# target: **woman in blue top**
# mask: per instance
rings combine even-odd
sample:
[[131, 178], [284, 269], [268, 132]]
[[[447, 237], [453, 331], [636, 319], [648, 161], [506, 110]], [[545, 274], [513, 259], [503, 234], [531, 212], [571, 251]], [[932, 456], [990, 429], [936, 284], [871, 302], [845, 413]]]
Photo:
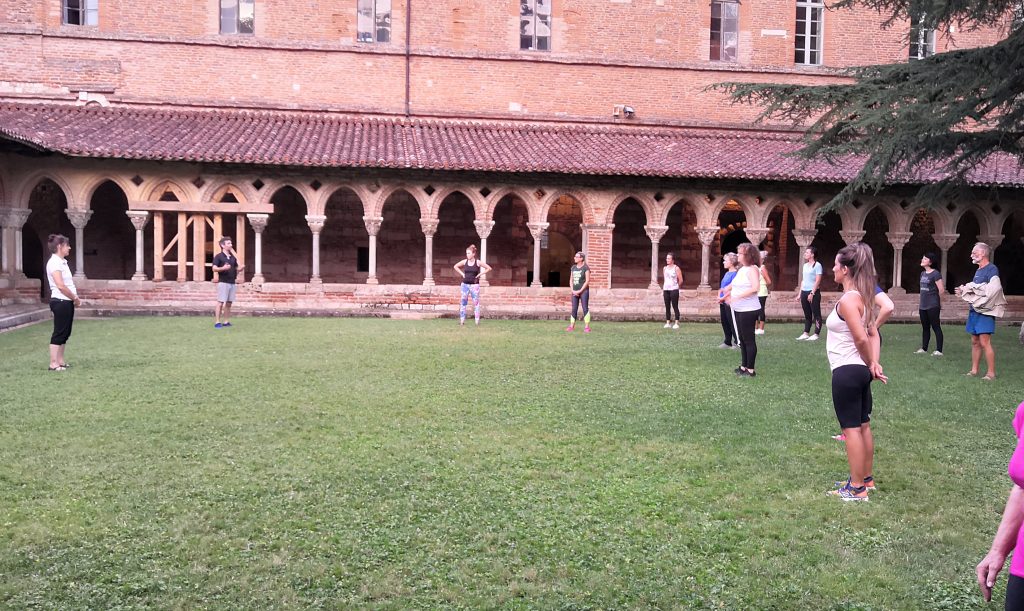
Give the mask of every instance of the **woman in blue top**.
[[[797, 300], [801, 303], [804, 315], [804, 333], [795, 339], [813, 341], [818, 340], [822, 324], [820, 285], [823, 273], [822, 265], [816, 260], [817, 250], [815, 246], [810, 246], [804, 250], [804, 260], [800, 290]], [[810, 334], [812, 323], [814, 327], [814, 333]]]
[[720, 312], [721, 322], [724, 334], [724, 339], [718, 348], [736, 348], [736, 342], [738, 339], [732, 318], [732, 312], [730, 306], [724, 302], [725, 293], [724, 289], [731, 284], [737, 272], [738, 266], [738, 257], [736, 253], [727, 253], [723, 258], [723, 268], [727, 270], [721, 281], [719, 294]]

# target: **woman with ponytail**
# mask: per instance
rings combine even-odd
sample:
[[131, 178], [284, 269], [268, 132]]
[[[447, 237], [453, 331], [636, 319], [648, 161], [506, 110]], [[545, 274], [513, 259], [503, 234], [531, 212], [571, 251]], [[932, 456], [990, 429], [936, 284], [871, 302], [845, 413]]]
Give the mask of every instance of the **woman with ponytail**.
[[878, 333], [873, 331], [876, 323], [875, 298], [876, 276], [872, 250], [865, 243], [855, 243], [840, 250], [835, 259], [833, 270], [835, 281], [843, 287], [843, 294], [827, 319], [827, 353], [832, 373], [832, 394], [835, 412], [846, 441], [849, 477], [838, 489], [829, 492], [845, 501], [867, 501], [869, 490], [876, 489], [872, 473], [874, 444], [870, 423], [872, 404], [870, 385], [873, 380], [888, 381], [879, 362], [880, 345]]

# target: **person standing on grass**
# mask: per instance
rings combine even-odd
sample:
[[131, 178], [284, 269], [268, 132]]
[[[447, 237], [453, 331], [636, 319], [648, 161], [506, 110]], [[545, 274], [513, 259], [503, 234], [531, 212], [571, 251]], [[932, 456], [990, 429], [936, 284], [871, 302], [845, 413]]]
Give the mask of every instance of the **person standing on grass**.
[[53, 314], [53, 329], [49, 346], [49, 371], [64, 371], [70, 366], [65, 360], [65, 348], [72, 331], [75, 309], [81, 302], [67, 260], [71, 250], [69, 239], [61, 234], [50, 234], [48, 238], [48, 247], [51, 253], [46, 265], [46, 274], [51, 294], [50, 309]]
[[236, 281], [238, 272], [244, 269], [244, 265], [240, 264], [232, 245], [232, 238], [222, 236], [218, 243], [222, 251], [214, 257], [211, 270], [219, 274], [217, 285], [217, 304], [215, 308], [215, 328], [231, 327], [230, 317], [232, 304], [236, 297], [237, 290]]
[[743, 243], [738, 248], [738, 256], [740, 267], [730, 285], [725, 290], [724, 301], [731, 307], [734, 318], [741, 351], [741, 365], [734, 371], [739, 376], [756, 377], [755, 364], [757, 353], [755, 326], [761, 307], [758, 297], [760, 256], [756, 247], [749, 243]]
[[731, 309], [725, 301], [726, 290], [731, 284], [736, 274], [738, 267], [738, 256], [734, 253], [728, 253], [723, 256], [723, 267], [726, 271], [721, 280], [718, 298], [720, 309], [720, 317], [724, 335], [723, 341], [718, 348], [731, 349], [735, 347], [738, 340], [733, 320]]
[[[816, 260], [817, 250], [815, 246], [810, 246], [804, 250], [804, 263], [802, 269], [802, 276], [799, 294], [796, 299], [801, 303], [804, 315], [804, 333], [795, 339], [813, 341], [818, 340], [822, 322], [820, 286], [823, 272], [822, 265]], [[813, 325], [814, 333], [810, 334]]]
[[766, 302], [770, 293], [770, 288], [772, 281], [768, 271], [766, 262], [767, 256], [767, 251], [761, 251], [760, 254], [761, 263], [759, 269], [759, 287], [757, 295], [760, 303], [760, 309], [757, 320], [757, 325], [754, 334], [761, 335], [765, 334], [766, 314]]
[[579, 308], [582, 303], [584, 325], [584, 332], [588, 334], [591, 330], [590, 326], [589, 295], [590, 267], [585, 263], [586, 255], [581, 251], [574, 254], [574, 265], [570, 270], [570, 277], [572, 296], [572, 311], [569, 325], [565, 330], [569, 332], [574, 331], [576, 322], [578, 318]]
[[474, 244], [466, 248], [466, 258], [455, 264], [454, 269], [462, 278], [460, 289], [461, 294], [460, 307], [460, 326], [465, 325], [466, 309], [469, 298], [473, 299], [475, 324], [480, 325], [480, 278], [485, 274], [491, 271], [492, 267], [477, 259], [477, 248]]
[[988, 370], [983, 380], [994, 380], [996, 376], [995, 369], [995, 356], [991, 341], [991, 337], [995, 330], [995, 318], [1002, 316], [1006, 302], [1003, 293], [998, 271], [995, 265], [990, 262], [991, 250], [987, 243], [977, 242], [971, 252], [971, 262], [978, 266], [972, 283], [965, 284], [955, 289], [956, 294], [971, 304], [965, 330], [971, 335], [972, 347], [972, 357], [971, 370], [964, 375], [972, 377], [978, 375], [981, 355], [984, 353]]
[[941, 273], [933, 268], [937, 257], [932, 253], [927, 253], [921, 258], [922, 273], [920, 277], [920, 294], [919, 315], [922, 327], [922, 345], [915, 353], [927, 354], [932, 330], [936, 338], [936, 349], [932, 356], [943, 356], [943, 335], [940, 324], [941, 302], [941, 294], [945, 291]]
[[1009, 494], [1001, 520], [989, 551], [976, 567], [977, 580], [985, 602], [989, 602], [996, 579], [1003, 568], [1010, 552], [1016, 549], [1010, 564], [1005, 603], [1005, 610], [1024, 611], [1024, 538], [1024, 531], [1021, 527], [1024, 522], [1024, 401], [1017, 408], [1012, 424], [1017, 438], [1017, 444], [1008, 464], [1008, 474], [1013, 484]]
[[832, 374], [832, 396], [836, 415], [845, 438], [849, 472], [848, 480], [830, 493], [845, 501], [864, 501], [868, 499], [868, 490], [876, 488], [872, 473], [874, 444], [870, 423], [872, 404], [870, 384], [875, 379], [888, 383], [879, 362], [880, 346], [878, 334], [869, 332], [876, 328], [877, 315], [874, 308], [874, 291], [877, 283], [872, 251], [868, 245], [861, 242], [842, 248], [837, 255], [833, 269], [835, 281], [843, 287], [843, 294], [827, 318], [828, 332], [826, 350]]
[[[665, 259], [666, 264], [663, 269], [663, 290], [666, 318], [666, 322], [663, 328], [669, 328], [678, 329], [680, 319], [679, 300], [680, 288], [682, 280], [682, 274], [681, 270], [674, 262], [674, 257], [670, 252]], [[675, 323], [672, 322], [672, 313], [673, 309], [675, 316]]]

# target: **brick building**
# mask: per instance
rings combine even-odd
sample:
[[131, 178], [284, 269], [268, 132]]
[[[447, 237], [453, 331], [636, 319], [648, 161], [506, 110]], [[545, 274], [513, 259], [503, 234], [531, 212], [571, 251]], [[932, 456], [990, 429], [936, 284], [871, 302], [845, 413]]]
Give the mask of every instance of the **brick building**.
[[[883, 18], [871, 11], [831, 11], [815, 0], [769, 0], [753, 3], [664, 0], [528, 0], [520, 2], [377, 0], [185, 0], [173, 3], [114, 0], [6, 0], [0, 11], [0, 253], [0, 298], [5, 303], [36, 300], [40, 293], [45, 237], [54, 231], [73, 236], [73, 267], [85, 294], [99, 307], [206, 307], [212, 296], [210, 265], [217, 235], [232, 235], [248, 266], [241, 302], [254, 309], [390, 311], [400, 309], [451, 311], [457, 294], [452, 266], [474, 242], [495, 269], [485, 300], [493, 313], [544, 315], [562, 311], [571, 253], [583, 248], [594, 271], [594, 308], [623, 317], [651, 317], [661, 310], [655, 275], [665, 252], [673, 252], [684, 271], [685, 309], [691, 317], [717, 313], [709, 288], [718, 280], [718, 256], [749, 240], [766, 247], [779, 290], [795, 287], [801, 247], [814, 243], [828, 261], [843, 244], [862, 239], [874, 247], [883, 286], [914, 315], [919, 256], [941, 251], [948, 286], [970, 279], [969, 249], [979, 239], [993, 244], [1010, 294], [1021, 294], [1024, 174], [1014, 160], [996, 160], [972, 177], [978, 197], [917, 210], [907, 202], [914, 185], [900, 185], [819, 220], [815, 214], [856, 168], [800, 163], [785, 154], [798, 147], [798, 136], [782, 125], [753, 125], [758, 109], [733, 105], [706, 87], [724, 81], [841, 83], [840, 68], [870, 63], [911, 61], [936, 52], [994, 43], [1005, 31], [927, 32], [906, 23], [882, 29]], [[1013, 312], [1024, 312], [1024, 300], [1011, 299]], [[789, 305], [775, 300], [776, 314], [788, 314]]]

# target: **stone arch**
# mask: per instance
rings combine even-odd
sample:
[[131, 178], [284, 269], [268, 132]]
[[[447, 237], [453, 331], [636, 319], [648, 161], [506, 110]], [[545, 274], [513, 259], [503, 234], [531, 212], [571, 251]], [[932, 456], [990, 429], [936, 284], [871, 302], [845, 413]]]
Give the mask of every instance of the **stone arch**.
[[[921, 258], [927, 253], [934, 253], [937, 258], [940, 251], [933, 237], [936, 234], [944, 233], [934, 209], [930, 209], [922, 206], [918, 206], [907, 210], [909, 219], [904, 230], [912, 235], [903, 249], [902, 256], [903, 260], [901, 286], [909, 292], [918, 292], [920, 287], [920, 276], [922, 269], [920, 265]], [[940, 266], [941, 258], [932, 263], [937, 270]]]
[[809, 204], [797, 197], [789, 195], [774, 195], [765, 198], [761, 203], [761, 209], [758, 217], [750, 220], [751, 226], [758, 227], [767, 227], [770, 218], [777, 207], [784, 206], [793, 220], [795, 228], [814, 228], [817, 210], [824, 204], [815, 200]]
[[[873, 252], [878, 282], [884, 290], [895, 286], [894, 269], [894, 250], [885, 233], [894, 230], [894, 220], [890, 213], [888, 206], [880, 204], [869, 207], [863, 216], [863, 230], [866, 232], [862, 241], [870, 246]], [[831, 256], [835, 257], [835, 252], [831, 252]], [[823, 257], [829, 255], [829, 253], [823, 253]]]
[[437, 229], [433, 242], [433, 256], [432, 261], [434, 281], [438, 284], [457, 285], [462, 281], [450, 268], [465, 257], [465, 250], [470, 243], [480, 248], [480, 239], [473, 222], [478, 218], [479, 210], [470, 197], [462, 189], [449, 189], [444, 199], [436, 199], [434, 211], [437, 222]]
[[200, 192], [199, 196], [201, 201], [217, 202], [227, 202], [248, 203], [257, 201], [259, 198], [259, 194], [251, 185], [244, 181], [237, 182], [233, 181], [216, 181], [208, 185]]
[[[90, 279], [124, 280], [130, 280], [135, 270], [135, 230], [130, 220], [125, 213], [129, 210], [129, 197], [116, 181], [108, 180], [96, 186], [87, 202], [92, 215], [84, 230], [85, 266]], [[152, 248], [143, 251], [152, 254]]]
[[976, 268], [970, 261], [970, 253], [974, 246], [986, 232], [983, 222], [983, 211], [971, 206], [958, 211], [954, 216], [956, 220], [953, 232], [959, 236], [949, 250], [947, 256], [947, 272], [946, 285], [954, 287], [969, 282], [973, 279]]
[[198, 195], [194, 189], [190, 189], [171, 179], [160, 179], [154, 180], [152, 186], [145, 189], [143, 199], [147, 201], [194, 201], [198, 200]]
[[70, 208], [74, 205], [73, 192], [68, 182], [58, 173], [52, 172], [48, 170], [41, 170], [32, 173], [25, 177], [21, 182], [20, 190], [17, 192], [13, 203], [15, 207], [26, 208], [30, 207], [30, 198], [37, 187], [45, 181], [50, 181], [60, 189], [66, 201], [66, 205]]
[[537, 222], [547, 222], [549, 213], [552, 207], [557, 201], [563, 197], [571, 197], [580, 207], [584, 224], [595, 223], [597, 219], [593, 202], [584, 192], [573, 190], [554, 190], [544, 194], [538, 206]]
[[889, 198], [874, 198], [864, 202], [864, 205], [857, 209], [857, 214], [855, 220], [855, 226], [849, 228], [859, 230], [865, 229], [865, 223], [869, 215], [878, 208], [885, 217], [886, 223], [889, 231], [898, 231], [902, 224], [903, 213], [896, 204]]
[[317, 214], [326, 214], [328, 202], [339, 192], [347, 191], [353, 194], [359, 201], [359, 205], [363, 216], [372, 216], [373, 209], [373, 204], [375, 197], [364, 185], [347, 181], [345, 182], [331, 182], [324, 185], [318, 192], [318, 198], [313, 207], [317, 212]]
[[269, 180], [260, 191], [261, 195], [259, 199], [259, 203], [264, 204], [272, 204], [275, 196], [285, 188], [289, 188], [299, 195], [302, 199], [305, 205], [305, 215], [311, 215], [316, 214], [313, 207], [313, 203], [317, 197], [316, 192], [300, 180], [283, 179], [281, 180]]
[[504, 286], [528, 286], [528, 273], [532, 266], [532, 259], [528, 257], [533, 239], [527, 223], [533, 222], [531, 218], [531, 207], [522, 190], [509, 188], [495, 193], [498, 199], [494, 202], [489, 201], [486, 219], [494, 223], [488, 242], [487, 262], [494, 267], [493, 272], [488, 275], [490, 284]]
[[426, 239], [421, 226], [421, 221], [424, 210], [421, 199], [417, 197], [414, 190], [399, 186], [385, 189], [375, 205], [375, 216], [383, 218], [378, 234], [377, 267], [377, 276], [381, 284], [422, 284], [425, 274], [425, 245]]
[[751, 201], [752, 195], [732, 193], [716, 197], [708, 209], [709, 216], [707, 225], [712, 226], [718, 222], [718, 219], [722, 212], [730, 202], [735, 202], [741, 209], [746, 223], [750, 223], [750, 220], [758, 217], [756, 204]]
[[321, 260], [320, 265], [321, 279], [325, 282], [354, 283], [365, 283], [369, 273], [369, 237], [363, 220], [364, 212], [364, 204], [359, 192], [350, 185], [339, 185], [330, 191], [330, 195], [319, 206], [326, 218], [320, 237]]
[[797, 284], [802, 262], [802, 250], [797, 243], [795, 230], [806, 229], [808, 224], [813, 227], [815, 220], [815, 212], [808, 207], [794, 204], [793, 198], [783, 197], [775, 197], [766, 201], [767, 211], [759, 226], [769, 229], [762, 247], [768, 253], [767, 268], [775, 289], [789, 290]]
[[420, 218], [430, 218], [429, 196], [422, 189], [405, 184], [395, 184], [384, 187], [376, 193], [376, 198], [372, 206], [373, 213], [369, 216], [379, 217], [383, 216], [383, 209], [386, 202], [395, 194], [399, 192], [404, 192], [414, 199], [419, 210], [419, 214]]
[[605, 216], [605, 220], [606, 224], [614, 223], [615, 214], [619, 206], [627, 200], [633, 200], [639, 204], [644, 213], [643, 224], [653, 224], [652, 219], [658, 218], [657, 209], [657, 204], [649, 194], [624, 192], [618, 194], [612, 199]]
[[268, 194], [265, 202], [274, 204], [274, 211], [263, 234], [263, 273], [267, 282], [308, 282], [311, 276], [312, 264], [312, 235], [305, 217], [308, 213], [308, 202], [297, 188], [291, 184], [279, 183], [275, 185], [268, 185]]
[[610, 284], [611, 288], [647, 288], [650, 282], [651, 266], [651, 242], [644, 228], [651, 212], [645, 209], [643, 203], [632, 197], [627, 196], [616, 203], [614, 207], [609, 209], [608, 223], [613, 225], [610, 256], [611, 262], [611, 273]]
[[451, 195], [458, 193], [465, 197], [472, 205], [474, 213], [474, 220], [482, 220], [486, 211], [486, 203], [483, 198], [476, 189], [463, 185], [457, 186], [446, 186], [431, 195], [429, 218], [437, 218], [440, 212], [440, 208]]
[[687, 289], [696, 288], [699, 284], [701, 273], [701, 257], [702, 247], [695, 229], [698, 223], [697, 207], [688, 195], [665, 200], [667, 204], [659, 213], [658, 224], [669, 227], [659, 243], [660, 256], [662, 260], [666, 254], [671, 253], [683, 274], [682, 287]]
[[[31, 211], [22, 230], [23, 237], [22, 248], [23, 270], [26, 276], [40, 281], [40, 296], [45, 299], [49, 298], [48, 283], [45, 279], [45, 265], [49, 255], [47, 248], [48, 234], [55, 233], [63, 234], [71, 239], [73, 248], [78, 248], [75, 230], [65, 212], [70, 204], [67, 193], [56, 181], [40, 173], [33, 177], [32, 188], [25, 194], [24, 207]], [[68, 260], [71, 270], [77, 271], [77, 251]]]
[[[539, 278], [543, 286], [564, 286], [567, 280], [567, 273], [573, 263], [572, 258], [576, 250], [588, 250], [581, 225], [587, 222], [586, 205], [569, 192], [561, 192], [556, 198], [544, 204], [544, 222], [548, 223], [546, 234], [546, 249], [544, 239], [541, 245], [541, 262]], [[532, 241], [528, 253], [529, 261], [533, 261], [533, 245]], [[532, 283], [532, 268], [529, 274]]]
[[1004, 285], [1004, 292], [1008, 295], [1024, 295], [1024, 209], [1017, 207], [1005, 215], [1000, 232], [1004, 237], [1003, 242], [997, 247], [994, 260], [1000, 271], [1000, 277]]
[[976, 203], [970, 205], [959, 207], [950, 214], [951, 227], [958, 228], [961, 221], [968, 212], [972, 213], [975, 217], [979, 227], [980, 235], [989, 235], [998, 233], [999, 227], [993, 226], [994, 216], [990, 210], [986, 210]]
[[502, 187], [487, 195], [483, 219], [487, 221], [494, 220], [493, 216], [497, 207], [501, 204], [503, 199], [511, 195], [518, 197], [521, 202], [525, 205], [529, 215], [527, 222], [540, 222], [538, 214], [539, 210], [535, 198], [525, 190], [521, 188], [512, 186]]
[[96, 190], [107, 182], [115, 184], [121, 191], [129, 202], [137, 196], [138, 188], [126, 177], [114, 174], [97, 174], [86, 181], [80, 188], [81, 201], [86, 202], [90, 202], [95, 194]]

